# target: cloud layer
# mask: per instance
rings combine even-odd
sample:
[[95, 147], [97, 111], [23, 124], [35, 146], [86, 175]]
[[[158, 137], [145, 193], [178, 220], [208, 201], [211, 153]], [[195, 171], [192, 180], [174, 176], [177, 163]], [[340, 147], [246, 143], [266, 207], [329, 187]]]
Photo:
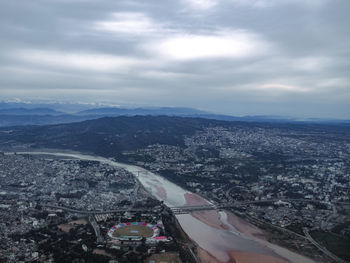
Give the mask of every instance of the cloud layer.
[[281, 1], [277, 0], [207, 0], [157, 1], [143, 1], [81, 0], [77, 1], [53, 0], [49, 2], [42, 0], [24, 1], [19, 4], [6, 0], [0, 4], [0, 31], [2, 36], [0, 42], [0, 93], [2, 98], [76, 100], [90, 102], [104, 101], [124, 105], [188, 106], [224, 113], [239, 115], [252, 114], [277, 114], [314, 117], [327, 117], [350, 118], [350, 21], [348, 17], [350, 2], [345, 0], [312, 0], [308, 1], [294, 0]]

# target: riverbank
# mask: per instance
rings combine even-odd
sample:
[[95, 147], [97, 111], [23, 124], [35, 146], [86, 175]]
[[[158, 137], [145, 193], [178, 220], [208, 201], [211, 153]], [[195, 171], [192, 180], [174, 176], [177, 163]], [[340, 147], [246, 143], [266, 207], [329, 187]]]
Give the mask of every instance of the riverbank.
[[[221, 212], [213, 210], [212, 211], [194, 212], [190, 214], [178, 215], [176, 217], [181, 227], [189, 237], [198, 247], [198, 255], [202, 262], [239, 262], [244, 263], [257, 262], [257, 258], [261, 262], [281, 263], [288, 262], [299, 262], [312, 263], [312, 260], [281, 247], [268, 242], [264, 237], [264, 232], [227, 211]], [[115, 162], [102, 157], [78, 154], [43, 152], [23, 152], [23, 154], [32, 154], [51, 155], [103, 162], [113, 166], [125, 169], [133, 174], [147, 191], [170, 207], [201, 204], [207, 204], [211, 202], [174, 184], [162, 177], [137, 166]]]

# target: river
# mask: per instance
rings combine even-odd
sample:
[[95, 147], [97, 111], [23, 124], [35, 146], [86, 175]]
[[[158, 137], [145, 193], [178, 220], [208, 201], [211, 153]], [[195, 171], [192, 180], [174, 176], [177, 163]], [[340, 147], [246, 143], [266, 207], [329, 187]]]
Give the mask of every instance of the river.
[[[233, 214], [227, 211], [199, 211], [181, 215], [176, 215], [178, 221], [184, 231], [197, 246], [198, 256], [203, 263], [210, 262], [227, 263], [225, 262], [246, 263], [284, 263], [289, 262], [304, 263], [313, 263], [314, 261], [289, 250], [268, 242], [265, 237], [267, 235], [261, 230]], [[198, 195], [188, 191], [169, 181], [158, 175], [137, 166], [117, 162], [101, 157], [74, 153], [42, 152], [18, 152], [18, 154], [26, 154], [49, 155], [86, 160], [98, 161], [104, 163], [117, 167], [122, 168], [132, 173], [147, 190], [156, 198], [163, 201], [168, 207], [207, 204], [211, 202]]]

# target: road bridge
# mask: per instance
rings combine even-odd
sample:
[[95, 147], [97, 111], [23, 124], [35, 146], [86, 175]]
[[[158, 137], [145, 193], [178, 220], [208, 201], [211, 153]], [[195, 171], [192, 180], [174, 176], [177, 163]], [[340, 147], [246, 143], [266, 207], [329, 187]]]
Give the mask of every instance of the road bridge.
[[[292, 202], [315, 202], [325, 204], [330, 204], [323, 201], [318, 200], [298, 199], [272, 199], [270, 200], [266, 200], [248, 201], [242, 202], [224, 203], [216, 205], [201, 205], [185, 206], [169, 207], [174, 214], [185, 214], [196, 211], [216, 210], [233, 208], [247, 205], [251, 204], [272, 203], [279, 201]], [[101, 210], [80, 210], [73, 208], [66, 207], [53, 205], [44, 204], [41, 206], [56, 209], [60, 209], [69, 212], [73, 213], [86, 215], [101, 214], [113, 213], [130, 212], [149, 212], [150, 208], [149, 209], [145, 208], [135, 208], [131, 207], [99, 211]], [[348, 204], [350, 205], [349, 203], [342, 202], [341, 205]], [[339, 204], [335, 202], [330, 205]]]
[[340, 202], [333, 202], [331, 203], [320, 200], [300, 199], [271, 199], [267, 200], [245, 201], [238, 201], [231, 203], [223, 203], [216, 205], [202, 205], [188, 206], [184, 206], [170, 207], [170, 208], [174, 214], [184, 214], [196, 211], [215, 210], [226, 209], [243, 206], [251, 204], [276, 203], [275, 202], [281, 201], [288, 202], [318, 203], [326, 205], [331, 205], [334, 210], [334, 205], [345, 205], [349, 204], [350, 206], [350, 203]]
[[95, 232], [96, 238], [97, 236], [97, 243], [102, 244], [105, 242], [105, 241], [102, 235], [101, 234], [100, 228], [93, 215], [89, 215], [88, 219], [93, 228]]
[[196, 211], [216, 210], [219, 208], [213, 205], [198, 205], [196, 206], [186, 206], [170, 207], [171, 211], [175, 214], [184, 214]]

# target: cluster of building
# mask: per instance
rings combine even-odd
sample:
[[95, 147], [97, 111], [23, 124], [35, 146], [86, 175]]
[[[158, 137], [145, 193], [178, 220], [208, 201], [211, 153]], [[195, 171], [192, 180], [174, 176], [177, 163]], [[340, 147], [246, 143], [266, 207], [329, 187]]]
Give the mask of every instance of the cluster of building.
[[114, 208], [125, 204], [129, 204], [134, 196], [134, 189], [138, 186], [133, 176], [125, 170], [109, 166], [98, 162], [74, 160], [43, 159], [30, 156], [12, 155], [5, 155], [0, 160], [0, 197], [2, 197], [1, 206], [12, 205], [12, 200], [21, 201], [25, 201], [29, 200], [34, 205], [38, 204], [43, 205], [47, 204], [60, 206], [71, 207], [87, 211], [92, 210], [105, 210]]
[[[66, 229], [76, 231], [81, 231], [72, 242], [80, 243], [90, 238], [92, 243], [96, 241], [93, 227], [88, 229], [91, 224], [85, 224], [73, 229], [67, 222], [74, 221], [72, 217], [95, 211], [102, 211], [120, 209], [131, 207], [149, 207], [159, 203], [150, 197], [143, 191], [139, 191], [139, 186], [132, 175], [124, 170], [96, 162], [73, 160], [49, 159], [36, 158], [31, 156], [15, 155], [6, 155], [2, 154], [0, 158], [0, 259], [10, 262], [28, 262], [38, 259], [48, 262], [53, 256], [49, 253], [45, 256], [42, 252], [44, 247], [51, 247], [47, 245], [56, 242]], [[69, 249], [74, 250], [76, 245], [72, 245]]]
[[[218, 203], [233, 204], [239, 202], [273, 200], [288, 200], [293, 204], [289, 207], [282, 207], [273, 205], [267, 210], [258, 205], [251, 204], [244, 207], [246, 212], [282, 227], [297, 224], [301, 226], [318, 227], [329, 230], [345, 222], [347, 217], [342, 212], [350, 201], [350, 141], [348, 137], [318, 131], [284, 127], [285, 128], [250, 127], [246, 125], [227, 128], [220, 127], [209, 128], [185, 139], [185, 147], [169, 145], [151, 145], [146, 148], [131, 152], [125, 152], [124, 155], [138, 160], [137, 164], [164, 176], [168, 179], [208, 198]], [[321, 205], [315, 206], [314, 201]], [[310, 200], [309, 204], [304, 200]]]

